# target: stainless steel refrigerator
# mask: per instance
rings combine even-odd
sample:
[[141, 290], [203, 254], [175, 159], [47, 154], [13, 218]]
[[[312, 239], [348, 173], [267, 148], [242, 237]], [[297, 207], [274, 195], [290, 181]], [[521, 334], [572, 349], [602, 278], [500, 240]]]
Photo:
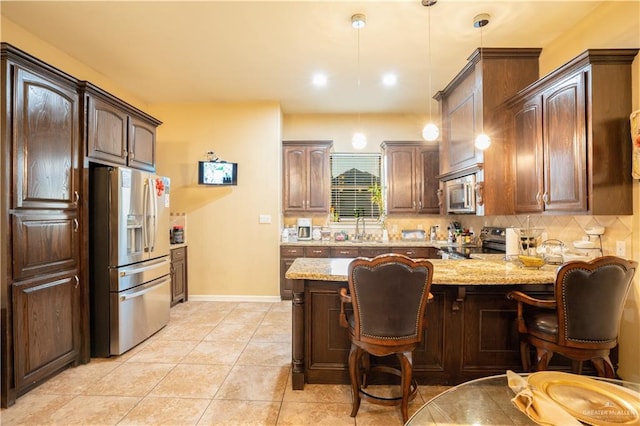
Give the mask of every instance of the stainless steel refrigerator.
[[127, 168], [95, 166], [90, 168], [89, 178], [90, 182], [90, 250], [91, 350], [92, 356], [103, 357], [122, 354], [146, 339], [168, 323], [171, 297], [169, 223], [169, 179], [142, 171]]

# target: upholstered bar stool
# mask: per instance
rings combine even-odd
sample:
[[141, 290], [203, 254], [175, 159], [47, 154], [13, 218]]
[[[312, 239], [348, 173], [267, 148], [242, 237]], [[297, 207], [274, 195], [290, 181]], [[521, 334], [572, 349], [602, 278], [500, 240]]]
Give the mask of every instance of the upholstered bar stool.
[[610, 350], [616, 346], [623, 309], [638, 263], [613, 256], [604, 256], [588, 262], [576, 261], [567, 262], [559, 267], [555, 285], [555, 298], [550, 300], [538, 299], [519, 291], [510, 292], [507, 296], [517, 302], [517, 320], [520, 337], [520, 347], [523, 370], [531, 371], [530, 344], [536, 348], [536, 371], [546, 370], [554, 353], [558, 353], [572, 360], [572, 369], [574, 373], [581, 374], [583, 361], [591, 361], [599, 376], [612, 378], [616, 375], [609, 357]]
[[[424, 315], [430, 292], [433, 273], [433, 264], [425, 259], [414, 259], [398, 254], [383, 254], [372, 259], [366, 258], [356, 258], [350, 264], [348, 272], [348, 281], [349, 289], [344, 288], [340, 289], [341, 305], [340, 324], [348, 329], [351, 345], [348, 362], [353, 399], [351, 416], [355, 417], [359, 409], [362, 398], [374, 403], [385, 405], [400, 405], [403, 421], [408, 421], [408, 402], [416, 396], [417, 384], [412, 376], [412, 352], [422, 340], [424, 329]], [[367, 375], [376, 371], [394, 374], [400, 377], [402, 392], [402, 397], [388, 398], [373, 395], [365, 390], [367, 386]], [[400, 365], [399, 369], [392, 366], [370, 366], [369, 354], [376, 356], [396, 355]]]

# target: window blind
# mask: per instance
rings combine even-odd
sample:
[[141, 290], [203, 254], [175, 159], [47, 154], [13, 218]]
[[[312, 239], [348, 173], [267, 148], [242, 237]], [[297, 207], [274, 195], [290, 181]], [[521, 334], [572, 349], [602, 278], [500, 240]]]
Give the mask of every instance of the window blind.
[[378, 205], [372, 202], [370, 187], [381, 184], [381, 154], [362, 154], [334, 153], [330, 155], [331, 171], [331, 205], [339, 218], [355, 218], [357, 213], [360, 217], [371, 218], [378, 218], [380, 214]]

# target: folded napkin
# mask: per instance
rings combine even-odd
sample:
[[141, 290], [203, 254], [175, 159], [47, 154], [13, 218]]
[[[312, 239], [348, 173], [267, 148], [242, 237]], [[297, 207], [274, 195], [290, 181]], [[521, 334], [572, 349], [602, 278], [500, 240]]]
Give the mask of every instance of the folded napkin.
[[513, 390], [516, 395], [511, 401], [518, 409], [529, 417], [533, 421], [541, 425], [550, 426], [582, 426], [582, 424], [545, 394], [529, 384], [526, 379], [508, 369], [506, 373], [509, 387]]

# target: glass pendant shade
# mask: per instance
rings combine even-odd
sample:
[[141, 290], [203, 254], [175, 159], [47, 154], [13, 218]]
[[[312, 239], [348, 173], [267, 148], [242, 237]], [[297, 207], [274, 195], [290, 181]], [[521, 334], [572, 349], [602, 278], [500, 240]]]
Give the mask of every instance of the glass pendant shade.
[[352, 144], [353, 148], [360, 150], [365, 148], [367, 144], [367, 139], [365, 134], [361, 132], [355, 132], [352, 138]]
[[423, 128], [422, 133], [423, 139], [427, 141], [435, 141], [439, 136], [439, 129], [435, 124], [430, 122]]
[[490, 146], [491, 142], [491, 140], [489, 136], [483, 133], [477, 136], [475, 140], [475, 147], [480, 150], [485, 150]]

